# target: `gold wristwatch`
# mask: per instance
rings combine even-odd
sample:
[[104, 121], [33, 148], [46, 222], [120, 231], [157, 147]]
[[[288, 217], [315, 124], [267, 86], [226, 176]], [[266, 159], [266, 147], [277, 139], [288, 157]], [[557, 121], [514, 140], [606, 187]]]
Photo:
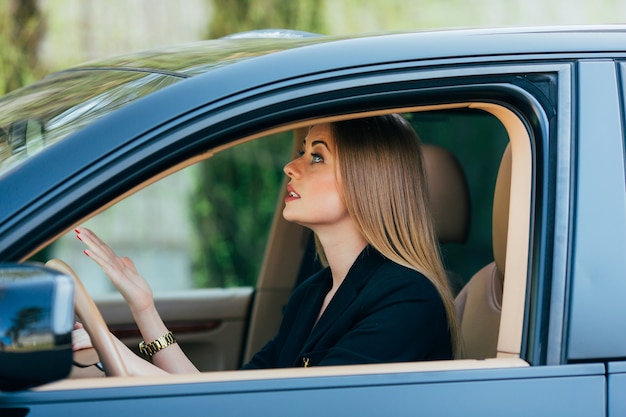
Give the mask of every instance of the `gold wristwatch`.
[[168, 332], [168, 333], [147, 344], [143, 340], [139, 344], [139, 350], [142, 355], [147, 358], [151, 358], [155, 353], [167, 347], [168, 346], [177, 342], [172, 332]]

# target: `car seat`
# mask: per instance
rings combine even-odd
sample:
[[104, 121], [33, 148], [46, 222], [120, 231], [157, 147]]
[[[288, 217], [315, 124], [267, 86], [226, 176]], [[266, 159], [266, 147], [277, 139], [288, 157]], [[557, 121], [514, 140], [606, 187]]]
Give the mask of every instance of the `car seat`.
[[[422, 147], [424, 166], [432, 213], [438, 240], [440, 244], [453, 243], [464, 243], [468, 237], [470, 217], [470, 205], [469, 190], [464, 172], [457, 158], [448, 150], [440, 146], [425, 143]], [[446, 270], [453, 295], [457, 294], [465, 282], [464, 278], [454, 271]]]
[[509, 145], [505, 150], [502, 157], [495, 186], [492, 218], [492, 242], [494, 261], [481, 269], [473, 276], [456, 297], [455, 302], [461, 331], [463, 347], [463, 358], [480, 359], [496, 357], [501, 313], [507, 241], [511, 176], [511, 150]]

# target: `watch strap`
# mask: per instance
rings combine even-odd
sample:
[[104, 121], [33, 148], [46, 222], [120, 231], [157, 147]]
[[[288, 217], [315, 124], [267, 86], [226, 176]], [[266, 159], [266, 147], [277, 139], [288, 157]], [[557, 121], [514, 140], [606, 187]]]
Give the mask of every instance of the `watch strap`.
[[172, 332], [168, 332], [168, 333], [162, 336], [149, 343], [145, 343], [145, 341], [141, 341], [139, 344], [139, 351], [143, 356], [147, 358], [151, 358], [154, 354], [163, 349], [177, 342]]

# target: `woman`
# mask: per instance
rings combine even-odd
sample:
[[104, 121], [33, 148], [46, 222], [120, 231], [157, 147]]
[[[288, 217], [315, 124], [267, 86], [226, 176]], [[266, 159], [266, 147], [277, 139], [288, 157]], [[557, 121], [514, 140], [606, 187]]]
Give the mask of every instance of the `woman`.
[[[450, 359], [458, 353], [458, 329], [453, 301], [441, 262], [432, 222], [429, 212], [419, 139], [413, 129], [400, 115], [387, 115], [312, 126], [309, 131], [299, 156], [284, 167], [289, 180], [283, 213], [285, 219], [310, 228], [315, 234], [319, 256], [326, 268], [308, 279], [295, 290], [289, 301], [277, 336], [271, 340], [245, 365], [244, 369]], [[162, 371], [174, 373], [197, 371], [170, 335], [156, 310], [150, 288], [129, 259], [117, 257], [111, 249], [87, 229], [79, 228], [76, 235], [90, 248], [84, 252], [101, 266], [127, 301], [145, 341], [161, 340], [148, 350], [155, 368], [124, 347], [123, 351], [131, 374], [143, 374]], [[90, 344], [84, 333], [77, 332], [76, 350]]]

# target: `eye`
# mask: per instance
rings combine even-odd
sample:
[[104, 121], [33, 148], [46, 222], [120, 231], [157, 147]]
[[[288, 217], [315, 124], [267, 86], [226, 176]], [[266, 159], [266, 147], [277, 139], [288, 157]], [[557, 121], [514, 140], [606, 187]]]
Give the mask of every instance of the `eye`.
[[304, 156], [305, 152], [303, 150], [299, 150], [300, 151], [297, 151], [296, 155], [298, 156], [296, 157], [300, 157]]
[[312, 159], [312, 163], [319, 163], [324, 161], [323, 157], [320, 154], [314, 153], [311, 154]]

